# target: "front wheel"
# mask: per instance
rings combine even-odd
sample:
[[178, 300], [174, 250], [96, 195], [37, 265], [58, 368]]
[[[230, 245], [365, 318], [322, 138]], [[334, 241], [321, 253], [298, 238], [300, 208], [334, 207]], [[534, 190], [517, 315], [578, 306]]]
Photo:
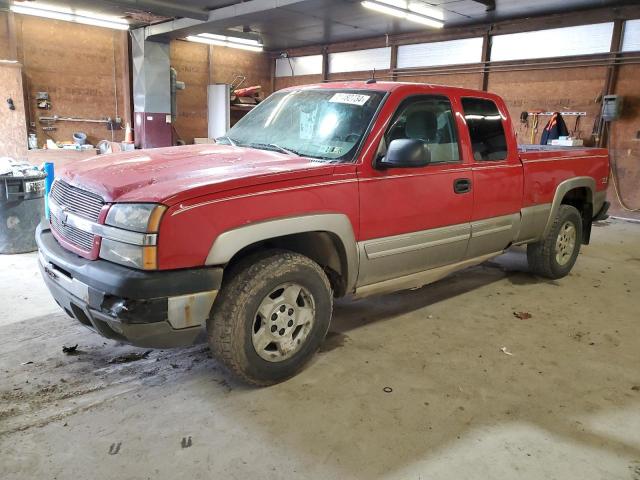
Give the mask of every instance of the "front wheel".
[[563, 278], [571, 271], [577, 259], [582, 241], [582, 218], [579, 211], [574, 206], [562, 204], [559, 209], [558, 213], [546, 237], [542, 241], [527, 245], [527, 258], [530, 269], [534, 274], [553, 279]]
[[270, 385], [286, 379], [297, 373], [319, 348], [328, 330], [332, 312], [332, 293], [328, 278], [320, 266], [307, 257], [289, 251], [274, 251], [247, 258], [231, 269], [212, 310], [207, 326], [210, 347], [215, 355], [227, 368], [246, 382], [255, 385]]

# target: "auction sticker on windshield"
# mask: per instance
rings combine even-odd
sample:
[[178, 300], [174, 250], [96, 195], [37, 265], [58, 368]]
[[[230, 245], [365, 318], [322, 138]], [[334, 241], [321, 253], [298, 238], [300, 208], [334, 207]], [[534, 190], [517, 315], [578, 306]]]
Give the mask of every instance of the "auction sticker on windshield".
[[330, 102], [337, 103], [342, 103], [355, 105], [362, 106], [367, 102], [370, 97], [369, 95], [358, 94], [346, 93], [336, 93], [331, 97]]

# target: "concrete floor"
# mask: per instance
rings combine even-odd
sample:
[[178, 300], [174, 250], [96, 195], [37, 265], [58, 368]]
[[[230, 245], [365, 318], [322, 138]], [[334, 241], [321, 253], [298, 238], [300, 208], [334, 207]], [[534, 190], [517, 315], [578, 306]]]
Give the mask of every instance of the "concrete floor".
[[[238, 384], [222, 372], [203, 344], [184, 350], [153, 351], [139, 361], [127, 362], [120, 356], [142, 350], [105, 341], [58, 311], [36, 275], [35, 255], [0, 256], [0, 469], [2, 480], [46, 478], [135, 479], [159, 478], [224, 479], [270, 478], [365, 479], [640, 479], [640, 225], [609, 220], [594, 228], [592, 246], [585, 247], [571, 276], [558, 281], [547, 281], [527, 275], [522, 251], [516, 251], [425, 288], [365, 300], [339, 302], [327, 344], [303, 373], [283, 384], [264, 389], [250, 389]], [[78, 344], [78, 355], [63, 355], [62, 346]], [[515, 312], [529, 312], [532, 318], [516, 319]]]

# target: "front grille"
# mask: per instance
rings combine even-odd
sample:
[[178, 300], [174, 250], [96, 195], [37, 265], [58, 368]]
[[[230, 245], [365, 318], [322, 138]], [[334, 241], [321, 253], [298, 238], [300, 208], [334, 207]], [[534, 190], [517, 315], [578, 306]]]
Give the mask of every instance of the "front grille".
[[70, 212], [94, 222], [97, 222], [104, 203], [102, 199], [99, 195], [86, 191], [70, 185], [65, 182], [60, 180], [56, 180], [53, 185], [50, 194], [51, 198], [61, 207], [65, 207], [66, 211]]
[[64, 224], [50, 212], [50, 222], [52, 227], [59, 235], [72, 244], [86, 251], [92, 251], [94, 234], [80, 230], [72, 226]]

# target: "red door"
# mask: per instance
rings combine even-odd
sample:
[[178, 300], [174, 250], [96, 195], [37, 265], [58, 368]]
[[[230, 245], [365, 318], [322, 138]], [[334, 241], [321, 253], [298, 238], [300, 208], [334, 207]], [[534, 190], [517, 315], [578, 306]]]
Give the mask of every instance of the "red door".
[[469, 137], [469, 143], [465, 142], [468, 154], [473, 159], [472, 170], [474, 197], [474, 205], [471, 220], [471, 237], [467, 257], [472, 258], [501, 251], [509, 245], [516, 236], [520, 223], [520, 213], [523, 191], [523, 171], [506, 108], [500, 98], [470, 97], [463, 96], [460, 101], [466, 125], [465, 132]]
[[[471, 165], [463, 160], [463, 150], [459, 147], [460, 130], [464, 128], [455, 99], [425, 87], [423, 93], [391, 96], [385, 107], [391, 119], [379, 133], [380, 141], [372, 147], [377, 150], [364, 160], [358, 168], [360, 196], [360, 271], [358, 286], [368, 285], [462, 260], [465, 256], [470, 236], [470, 223], [473, 206], [473, 190], [459, 187], [466, 182], [470, 188], [472, 181]], [[424, 167], [379, 169], [375, 161], [386, 154], [386, 148], [392, 140], [410, 138], [422, 140], [431, 157], [431, 162]], [[380, 118], [387, 118], [383, 112]]]

